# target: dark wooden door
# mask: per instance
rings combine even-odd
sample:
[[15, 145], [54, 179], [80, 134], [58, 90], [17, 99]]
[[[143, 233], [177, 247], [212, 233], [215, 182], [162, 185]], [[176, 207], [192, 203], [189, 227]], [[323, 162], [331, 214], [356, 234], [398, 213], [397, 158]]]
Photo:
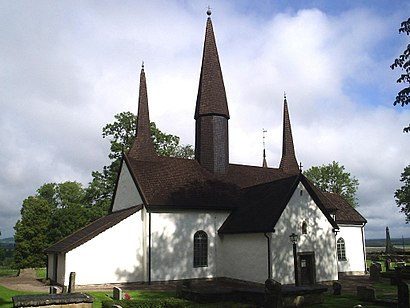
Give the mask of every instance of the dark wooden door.
[[300, 277], [301, 285], [311, 285], [315, 283], [314, 268], [314, 255], [312, 254], [301, 254], [300, 256], [299, 254], [299, 259]]

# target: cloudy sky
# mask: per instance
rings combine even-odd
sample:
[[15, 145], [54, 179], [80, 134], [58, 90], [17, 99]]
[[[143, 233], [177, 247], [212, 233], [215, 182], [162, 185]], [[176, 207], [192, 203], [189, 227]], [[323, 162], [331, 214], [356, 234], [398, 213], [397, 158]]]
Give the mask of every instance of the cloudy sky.
[[208, 5], [212, 7], [212, 16], [230, 109], [230, 158], [233, 163], [262, 165], [262, 130], [266, 129], [266, 145], [268, 165], [278, 167], [281, 147], [283, 92], [287, 94], [297, 157], [305, 168], [337, 161], [359, 180], [359, 210], [368, 220], [366, 232], [368, 238], [383, 238], [385, 226], [389, 226], [392, 237], [410, 237], [410, 227], [395, 205], [393, 193], [400, 186], [399, 177], [405, 166], [409, 164], [410, 134], [402, 134], [402, 128], [410, 123], [410, 108], [393, 107], [392, 103], [400, 87], [395, 82], [401, 71], [388, 68], [409, 42], [409, 37], [398, 33], [400, 22], [409, 18], [410, 2], [397, 0], [351, 1], [300, 0], [230, 1], [201, 0], [125, 1], [4, 1], [0, 2], [0, 158], [0, 228], [3, 238], [14, 235], [13, 227], [18, 218], [23, 200], [34, 193], [43, 183], [75, 180], [88, 184], [92, 172], [108, 164], [109, 142], [101, 137], [101, 128], [112, 121], [115, 114], [125, 111], [136, 112], [140, 66], [144, 60], [147, 78], [151, 120], [156, 122], [162, 131], [180, 136], [183, 144], [194, 144], [194, 113]]

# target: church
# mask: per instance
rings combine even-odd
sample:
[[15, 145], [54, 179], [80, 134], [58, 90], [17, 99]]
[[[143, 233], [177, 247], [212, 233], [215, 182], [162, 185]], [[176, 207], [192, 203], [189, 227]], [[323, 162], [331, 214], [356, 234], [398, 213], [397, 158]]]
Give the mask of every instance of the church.
[[288, 103], [285, 96], [283, 104], [283, 127], [282, 156], [278, 168], [268, 167], [264, 158], [262, 167], [229, 163], [228, 124], [230, 115], [212, 22], [208, 11], [197, 99], [195, 109], [195, 159], [160, 157], [156, 154], [150, 134], [150, 123], [145, 71], [143, 66], [140, 75], [136, 139], [129, 151], [123, 157], [109, 214], [93, 222], [46, 249], [48, 259], [47, 278], [61, 285], [68, 285], [70, 272], [75, 272], [77, 285], [137, 282], [146, 283], [193, 279], [227, 278], [262, 283], [269, 277], [283, 284], [299, 284], [304, 285], [337, 280], [339, 275], [364, 273], [366, 269], [364, 228], [366, 219], [337, 194], [322, 192], [302, 174], [295, 153]]

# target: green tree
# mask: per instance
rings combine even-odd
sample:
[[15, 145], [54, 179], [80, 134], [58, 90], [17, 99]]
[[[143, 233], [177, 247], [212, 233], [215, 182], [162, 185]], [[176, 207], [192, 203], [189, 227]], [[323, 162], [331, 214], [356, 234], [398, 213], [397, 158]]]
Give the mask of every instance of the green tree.
[[342, 196], [350, 205], [354, 207], [358, 206], [356, 195], [357, 190], [359, 185], [359, 181], [353, 176], [349, 173], [345, 171], [345, 167], [341, 165], [337, 162], [333, 161], [331, 164], [319, 166], [314, 166], [304, 172], [304, 175], [314, 183], [317, 187], [323, 191], [336, 193]]
[[[107, 211], [111, 202], [112, 195], [119, 170], [120, 163], [123, 153], [128, 152], [136, 136], [137, 122], [137, 116], [130, 112], [123, 112], [114, 116], [115, 121], [104, 126], [102, 136], [106, 138], [110, 139], [110, 154], [108, 155], [111, 160], [111, 164], [103, 167], [102, 172], [96, 170], [92, 174], [93, 178], [87, 189], [86, 196], [88, 203], [93, 205], [95, 209], [100, 211], [95, 213], [103, 213]], [[194, 151], [191, 145], [180, 145], [180, 138], [174, 135], [164, 133], [158, 128], [154, 122], [150, 122], [151, 135], [157, 154], [161, 156], [168, 156], [192, 159], [194, 156]]]
[[17, 268], [38, 267], [44, 267], [46, 259], [44, 253], [44, 249], [50, 245], [47, 234], [51, 219], [52, 208], [46, 200], [38, 197], [31, 196], [23, 201], [21, 212], [21, 218], [16, 223], [15, 228], [15, 242], [14, 263]]
[[42, 199], [48, 202], [52, 209], [51, 219], [47, 234], [49, 243], [53, 243], [71, 234], [75, 231], [101, 215], [96, 215], [92, 205], [87, 204], [86, 195], [86, 189], [83, 188], [81, 183], [73, 181], [67, 181], [62, 183], [48, 183], [41, 186], [37, 191], [37, 197]]
[[[402, 73], [396, 82], [401, 83], [407, 84], [408, 85], [399, 91], [394, 102], [394, 105], [401, 105], [402, 107], [409, 104], [410, 100], [410, 44], [408, 44], [407, 47], [399, 57], [395, 59], [394, 64], [390, 65], [391, 69], [401, 68]], [[410, 17], [407, 21], [403, 21], [399, 29], [399, 33], [404, 33], [409, 36], [410, 32]], [[410, 125], [402, 130], [405, 132], [410, 132]]]
[[406, 219], [406, 223], [410, 223], [410, 165], [409, 165], [404, 168], [404, 170], [401, 174], [401, 178], [400, 181], [404, 184], [398, 189], [397, 189], [394, 195], [395, 199], [397, 205], [405, 215]]

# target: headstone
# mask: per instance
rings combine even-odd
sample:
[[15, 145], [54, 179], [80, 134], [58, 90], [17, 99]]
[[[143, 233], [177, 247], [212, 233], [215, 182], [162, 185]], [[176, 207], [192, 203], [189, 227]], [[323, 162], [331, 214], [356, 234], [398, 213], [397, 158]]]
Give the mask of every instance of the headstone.
[[401, 261], [400, 261], [396, 263], [396, 267], [403, 268], [405, 267], [405, 262]]
[[55, 286], [50, 286], [49, 290], [49, 294], [57, 294], [58, 292], [58, 288]]
[[383, 262], [385, 263], [386, 272], [388, 272], [390, 269], [390, 261], [391, 260], [387, 259]]
[[410, 308], [409, 303], [409, 285], [405, 282], [403, 281], [398, 284], [398, 307], [401, 308]]
[[265, 294], [264, 307], [275, 308], [279, 308], [283, 307], [282, 300], [282, 285], [278, 282], [272, 279], [267, 279], [265, 282]]
[[113, 299], [116, 300], [121, 300], [123, 299], [122, 290], [121, 288], [117, 287], [113, 287]]
[[358, 286], [357, 289], [357, 295], [359, 300], [370, 301], [375, 301], [376, 299], [376, 293], [374, 288], [363, 286]]
[[342, 285], [340, 283], [336, 282], [334, 282], [332, 286], [333, 288], [333, 295], [341, 295]]
[[370, 280], [375, 281], [379, 281], [380, 279], [380, 268], [377, 264], [373, 263], [372, 264], [370, 267]]
[[379, 262], [374, 262], [374, 264], [378, 267], [380, 272], [382, 272], [382, 264]]
[[68, 293], [71, 293], [75, 292], [75, 277], [76, 273], [74, 272], [70, 272], [69, 279]]

